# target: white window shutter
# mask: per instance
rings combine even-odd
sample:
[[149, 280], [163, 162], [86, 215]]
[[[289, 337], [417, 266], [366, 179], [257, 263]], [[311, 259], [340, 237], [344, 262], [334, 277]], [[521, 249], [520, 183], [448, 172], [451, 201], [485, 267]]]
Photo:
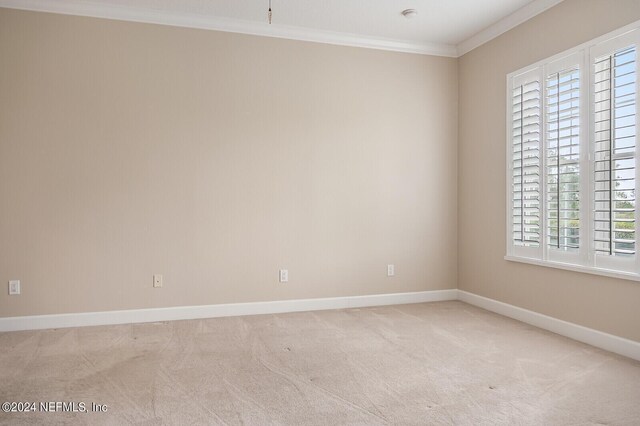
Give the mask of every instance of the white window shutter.
[[540, 224], [541, 210], [540, 206], [541, 172], [541, 86], [539, 78], [523, 76], [519, 79], [514, 79], [511, 92], [511, 162], [511, 201], [512, 241], [514, 246], [529, 247], [538, 247], [540, 243]]
[[591, 136], [592, 164], [592, 196], [593, 200], [592, 229], [592, 244], [595, 266], [605, 268], [626, 271], [637, 271], [637, 238], [636, 225], [638, 218], [638, 212], [636, 208], [636, 197], [638, 177], [636, 141], [637, 132], [638, 62], [637, 57], [638, 31], [634, 31], [592, 48], [591, 55], [592, 77], [592, 132]]
[[565, 251], [574, 251], [580, 248], [580, 221], [581, 217], [580, 184], [580, 163], [581, 157], [580, 142], [580, 109], [581, 100], [580, 87], [581, 83], [579, 65], [570, 67], [547, 74], [545, 85], [546, 139], [546, 219], [547, 243], [549, 248]]

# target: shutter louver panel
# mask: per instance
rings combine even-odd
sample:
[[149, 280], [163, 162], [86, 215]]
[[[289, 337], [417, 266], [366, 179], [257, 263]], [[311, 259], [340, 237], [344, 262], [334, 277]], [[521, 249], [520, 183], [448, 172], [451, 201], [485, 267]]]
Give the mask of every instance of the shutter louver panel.
[[541, 112], [540, 103], [540, 84], [537, 80], [515, 87], [512, 93], [512, 146], [513, 150], [512, 163], [512, 224], [514, 245], [538, 247], [540, 239], [540, 131]]
[[580, 71], [578, 66], [548, 75], [546, 81], [545, 103], [546, 109], [546, 221], [548, 246], [566, 251], [578, 249], [580, 245], [580, 128]]
[[636, 46], [616, 51], [609, 55], [597, 58], [594, 65], [594, 144], [593, 148], [594, 174], [594, 203], [593, 234], [595, 251], [600, 254], [619, 256], [635, 255], [636, 249], [636, 232], [635, 219], [636, 201], [635, 197], [636, 189], [635, 177], [636, 173]]

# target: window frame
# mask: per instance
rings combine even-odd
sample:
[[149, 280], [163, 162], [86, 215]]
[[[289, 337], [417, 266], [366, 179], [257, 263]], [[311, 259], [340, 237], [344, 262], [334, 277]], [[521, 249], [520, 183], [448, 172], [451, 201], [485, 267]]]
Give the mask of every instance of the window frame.
[[[506, 260], [631, 280], [640, 281], [640, 229], [635, 233], [636, 253], [628, 258], [596, 254], [594, 241], [594, 175], [593, 154], [595, 127], [593, 110], [594, 90], [592, 79], [594, 62], [596, 58], [621, 48], [624, 44], [636, 46], [636, 108], [640, 108], [640, 20], [619, 29], [510, 73], [506, 77], [506, 231]], [[551, 73], [561, 71], [577, 64], [580, 68], [579, 128], [580, 212], [580, 248], [574, 251], [556, 250], [548, 244], [547, 189], [548, 178], [547, 169], [548, 128], [547, 117], [547, 78]], [[540, 161], [540, 185], [539, 190], [540, 238], [538, 247], [523, 247], [514, 243], [513, 235], [513, 123], [513, 90], [533, 75], [539, 80], [540, 94]], [[636, 134], [635, 170], [636, 194], [640, 189], [640, 146]], [[635, 226], [640, 228], [640, 199], [635, 208]], [[636, 110], [636, 133], [640, 128], [640, 111]]]

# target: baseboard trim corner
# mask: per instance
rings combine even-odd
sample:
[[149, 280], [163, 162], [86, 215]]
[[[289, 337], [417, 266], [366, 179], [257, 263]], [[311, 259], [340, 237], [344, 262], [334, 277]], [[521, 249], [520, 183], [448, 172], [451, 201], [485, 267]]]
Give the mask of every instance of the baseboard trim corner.
[[124, 324], [209, 318], [233, 316], [267, 314], [362, 307], [417, 303], [456, 300], [458, 296], [456, 289], [426, 291], [339, 297], [272, 301], [159, 308], [79, 313], [10, 317], [0, 318], [0, 332], [45, 329], [90, 326]]
[[487, 310], [555, 333], [590, 345], [599, 348], [640, 361], [640, 342], [634, 341], [562, 320], [512, 305], [462, 290], [458, 290], [458, 300]]

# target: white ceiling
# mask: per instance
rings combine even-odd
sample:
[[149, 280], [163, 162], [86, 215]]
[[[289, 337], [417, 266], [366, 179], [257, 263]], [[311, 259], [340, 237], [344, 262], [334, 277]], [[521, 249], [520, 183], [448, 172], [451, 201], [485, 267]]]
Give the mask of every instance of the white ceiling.
[[[426, 42], [456, 45], [476, 33], [531, 2], [533, 0], [272, 0], [273, 24], [344, 33], [353, 33], [364, 36], [415, 42]], [[267, 18], [268, 0], [100, 0], [100, 2], [123, 6], [156, 9], [235, 19], [246, 21], [265, 22]], [[409, 21], [401, 15], [402, 10], [413, 7], [419, 14]]]
[[[272, 0], [273, 24], [267, 25], [268, 0], [0, 0], [0, 6], [166, 24], [316, 41], [339, 44], [454, 56], [458, 56], [460, 48], [467, 51], [556, 4], [562, 0]], [[412, 19], [405, 19], [400, 12], [409, 8], [417, 9], [418, 15]]]

